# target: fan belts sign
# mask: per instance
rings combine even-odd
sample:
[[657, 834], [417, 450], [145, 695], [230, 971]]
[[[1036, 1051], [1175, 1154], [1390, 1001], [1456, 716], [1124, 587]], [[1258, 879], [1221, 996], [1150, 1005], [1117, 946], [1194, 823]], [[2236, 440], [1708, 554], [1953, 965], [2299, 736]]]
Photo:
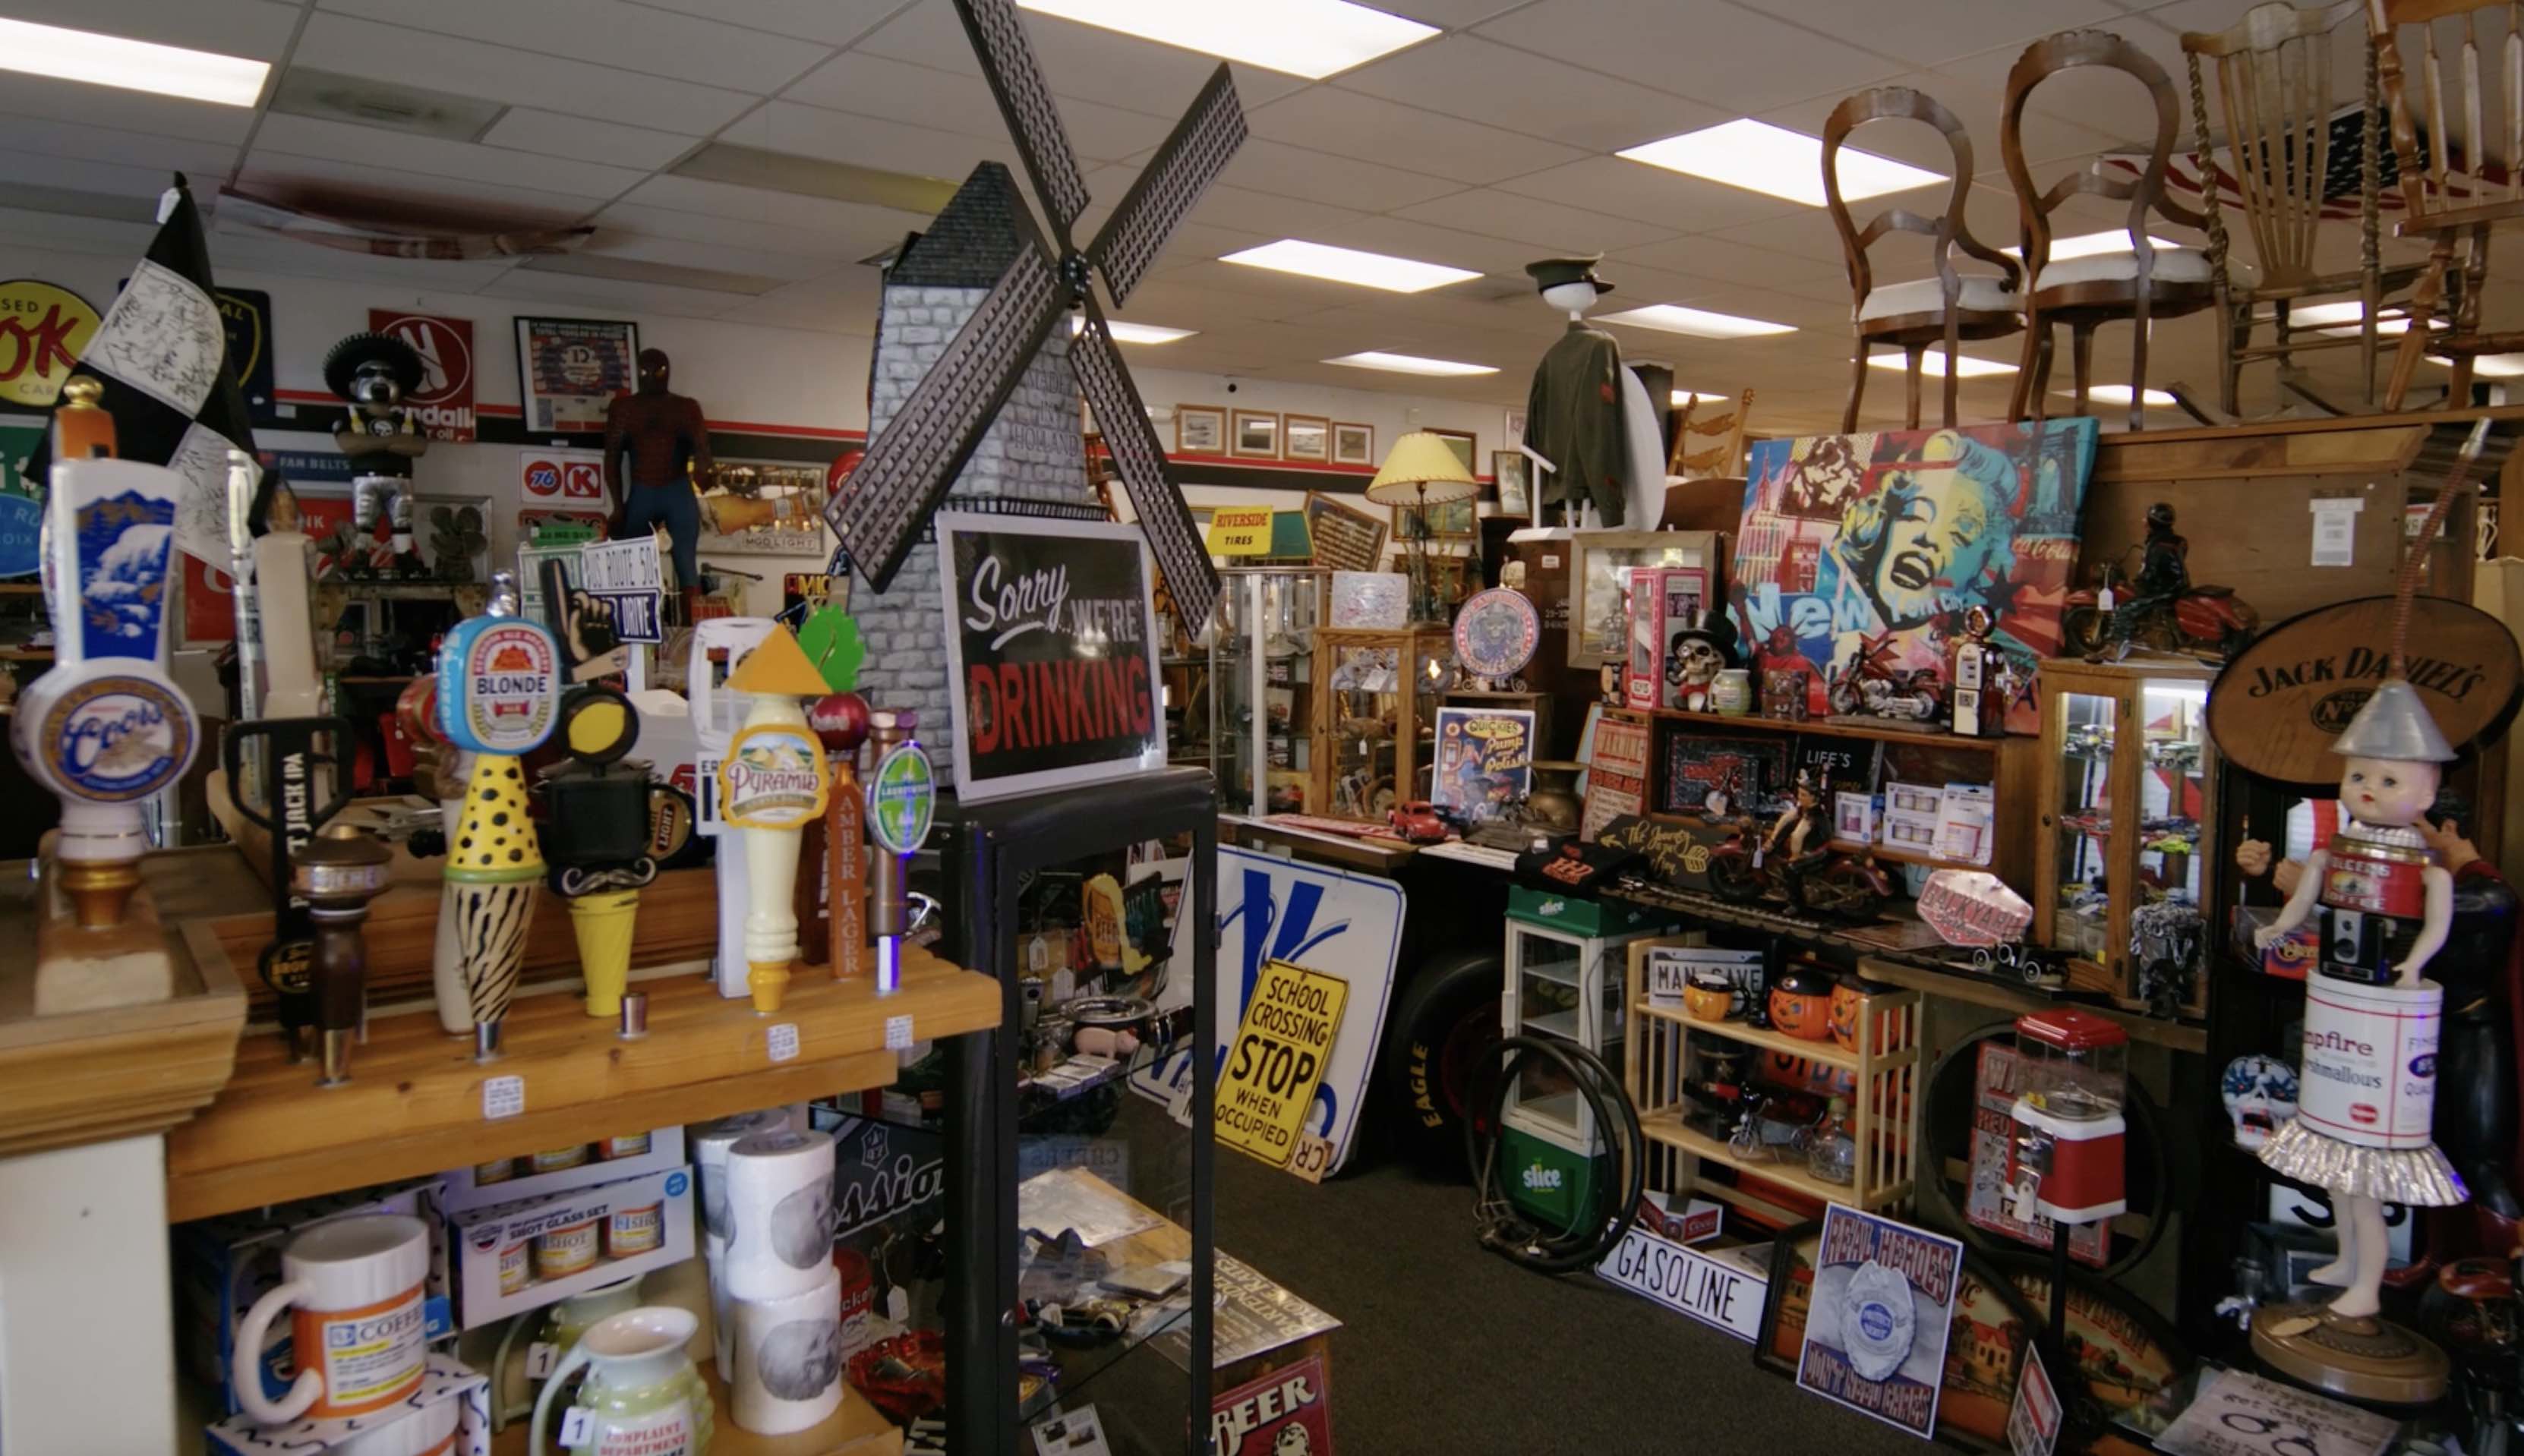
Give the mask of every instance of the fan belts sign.
[[1215, 1124], [1217, 1140], [1275, 1166], [1286, 1164], [1328, 1065], [1349, 988], [1342, 980], [1276, 959], [1264, 964], [1215, 1090]]
[[0, 405], [49, 410], [99, 325], [100, 315], [78, 295], [53, 284], [29, 279], [0, 280]]
[[469, 443], [477, 438], [475, 404], [476, 379], [473, 320], [404, 313], [373, 308], [368, 311], [369, 331], [396, 337], [413, 349], [424, 365], [423, 385], [407, 400], [428, 439]]
[[[2372, 597], [2322, 607], [2278, 624], [2229, 660], [2209, 695], [2208, 727], [2222, 756], [2237, 766], [2284, 784], [2331, 784], [2339, 778], [2341, 761], [2329, 748], [2388, 671], [2395, 602], [2389, 597]], [[2524, 672], [2514, 636], [2497, 617], [2458, 601], [2422, 596], [2413, 599], [2407, 637], [2406, 674], [2446, 739], [2458, 750], [2495, 732], [2513, 713]]]
[[952, 692], [952, 749], [958, 797], [973, 801], [1095, 781], [1164, 766], [1165, 752], [1150, 575], [1139, 532], [1113, 524], [947, 511], [935, 517]]

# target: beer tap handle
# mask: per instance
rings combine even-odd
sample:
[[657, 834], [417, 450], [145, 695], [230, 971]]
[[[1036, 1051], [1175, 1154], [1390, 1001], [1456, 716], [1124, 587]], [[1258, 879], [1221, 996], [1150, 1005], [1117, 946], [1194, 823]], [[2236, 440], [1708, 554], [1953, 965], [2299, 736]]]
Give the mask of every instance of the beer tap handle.
[[66, 381], [62, 389], [63, 402], [54, 416], [53, 459], [57, 461], [119, 458], [114, 417], [99, 406], [103, 385], [91, 375], [78, 374]]

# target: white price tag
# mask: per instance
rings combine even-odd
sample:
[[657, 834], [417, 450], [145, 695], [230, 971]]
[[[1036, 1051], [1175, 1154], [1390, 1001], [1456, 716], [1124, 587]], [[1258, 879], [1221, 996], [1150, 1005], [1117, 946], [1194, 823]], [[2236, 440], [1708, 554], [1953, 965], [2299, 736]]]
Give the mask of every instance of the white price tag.
[[565, 1411], [559, 1435], [559, 1443], [565, 1448], [583, 1446], [589, 1442], [592, 1433], [588, 1431], [590, 1412], [586, 1407], [571, 1406]]
[[908, 1049], [913, 1043], [913, 1018], [909, 1015], [888, 1017], [885, 1026], [885, 1044], [887, 1049], [894, 1050]]
[[2365, 505], [2362, 499], [2352, 497], [2330, 497], [2311, 500], [2307, 504], [2312, 514], [2310, 565], [2347, 567], [2354, 564], [2354, 535], [2357, 517]]
[[800, 1034], [795, 1023], [779, 1023], [767, 1028], [767, 1048], [769, 1060], [774, 1063], [781, 1063], [796, 1059], [800, 1053]]
[[1321, 1136], [1310, 1133], [1300, 1133], [1286, 1167], [1288, 1171], [1311, 1184], [1320, 1184], [1330, 1171], [1333, 1159], [1333, 1145]]
[[549, 1379], [558, 1362], [559, 1354], [558, 1346], [546, 1341], [536, 1341], [530, 1345], [527, 1355], [526, 1372], [530, 1379]]
[[510, 1075], [486, 1079], [482, 1087], [482, 1115], [485, 1120], [498, 1120], [521, 1115], [525, 1108], [524, 1085], [522, 1076]]

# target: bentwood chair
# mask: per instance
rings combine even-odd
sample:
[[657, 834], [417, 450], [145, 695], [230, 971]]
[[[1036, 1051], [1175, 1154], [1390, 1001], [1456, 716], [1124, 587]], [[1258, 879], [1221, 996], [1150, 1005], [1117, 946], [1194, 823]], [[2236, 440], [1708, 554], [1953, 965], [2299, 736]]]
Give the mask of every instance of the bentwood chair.
[[[2403, 334], [2385, 395], [2385, 410], [2400, 410], [2422, 357], [2431, 353], [2451, 360], [2448, 405], [2467, 404], [2476, 357], [2524, 349], [2524, 332], [2482, 332], [2480, 324], [2491, 232], [2524, 216], [2524, 5], [2511, 0], [2486, 5], [2457, 0], [2367, 0], [2370, 36], [2391, 126], [2403, 211], [2399, 236], [2429, 241], [2432, 249], [2408, 307], [2411, 316], [2429, 321]], [[2481, 53], [2484, 27], [2499, 50], [2495, 80], [2484, 84]], [[2416, 40], [2420, 98], [2409, 96], [2409, 40]], [[2439, 48], [2440, 28], [2459, 37], [2451, 68]]]
[[[2308, 8], [2272, 0], [2255, 7], [2225, 32], [2183, 35], [2195, 134], [2195, 164], [2202, 182], [2221, 348], [2220, 406], [2229, 416], [2237, 414], [2241, 373], [2247, 363], [2275, 360], [2282, 387], [2332, 413], [2338, 413], [2303, 383], [2294, 363], [2299, 353], [2354, 347], [2359, 353], [2365, 406], [2375, 406], [2379, 337], [2386, 320], [2408, 318], [2406, 309], [2383, 302], [2386, 291], [2406, 288], [2423, 270], [2416, 264], [2386, 269], [2380, 263], [2381, 123], [2376, 52], [2361, 41], [2364, 97], [2354, 113], [2357, 147], [2359, 258], [2354, 270], [2323, 272], [2315, 255], [2329, 222], [2345, 221], [2326, 194], [2346, 112], [2333, 92], [2334, 32], [2353, 23], [2364, 36], [2366, 0], [2349, 0]], [[2319, 297], [2354, 292], [2361, 304], [2357, 326], [2303, 336], [2291, 316], [2295, 307]], [[2220, 175], [2231, 184], [2257, 259], [2257, 281], [2239, 278], [2221, 199]], [[2212, 142], [2204, 62], [2212, 70], [2225, 125], [2222, 154]], [[2263, 321], [2272, 327], [2271, 343], [2252, 342]]]
[[[1908, 87], [1881, 87], [1851, 96], [1837, 106], [1826, 121], [1822, 139], [1822, 175], [1828, 210], [1840, 233], [1854, 299], [1853, 379], [1843, 420], [1843, 432], [1854, 431], [1869, 373], [1868, 359], [1872, 347], [1889, 344], [1906, 354], [1907, 426], [1919, 427], [1922, 356], [1931, 343], [1942, 347], [1945, 366], [1941, 421], [1950, 429], [1957, 423], [1959, 371], [1953, 364], [1960, 341], [2008, 337], [2022, 328], [2017, 263], [1973, 239], [1966, 223], [1965, 199], [1974, 172], [1970, 140], [1959, 119], [1933, 99]], [[1861, 228], [1841, 195], [1836, 162], [1840, 148], [1854, 130], [1869, 121], [1906, 119], [1933, 126], [1945, 136], [1952, 155], [1952, 186], [1941, 214], [1928, 218], [1899, 205], [1880, 213]], [[1936, 275], [1896, 284], [1876, 285], [1868, 250], [1894, 231], [1921, 234], [1932, 240]], [[1955, 251], [1999, 268], [2001, 276], [1958, 273]]]
[[[2209, 308], [2215, 300], [2208, 258], [2196, 248], [2155, 248], [2147, 230], [2151, 212], [2191, 228], [2205, 228], [2205, 218], [2167, 195], [2163, 184], [2179, 121], [2170, 80], [2153, 58], [2115, 34], [2098, 30], [2071, 30], [2033, 43], [2019, 58], [2008, 78], [2001, 128], [2001, 156], [2019, 202], [2025, 263], [2031, 278], [2025, 301], [2025, 344], [2010, 410], [2012, 419], [2042, 418], [2056, 324], [2071, 327], [2076, 412], [2087, 413], [2094, 331], [2104, 323], [2126, 320], [2133, 325], [2130, 429], [2142, 429], [2150, 325], [2155, 319], [2182, 316]], [[2079, 67], [2101, 67], [2125, 73], [2147, 88], [2155, 104], [2157, 126], [2144, 170], [2133, 177], [2083, 165], [2044, 191], [2036, 186], [2024, 156], [2021, 120], [2033, 90], [2049, 77]], [[2053, 212], [2078, 194], [2124, 203], [2129, 248], [2053, 262]]]

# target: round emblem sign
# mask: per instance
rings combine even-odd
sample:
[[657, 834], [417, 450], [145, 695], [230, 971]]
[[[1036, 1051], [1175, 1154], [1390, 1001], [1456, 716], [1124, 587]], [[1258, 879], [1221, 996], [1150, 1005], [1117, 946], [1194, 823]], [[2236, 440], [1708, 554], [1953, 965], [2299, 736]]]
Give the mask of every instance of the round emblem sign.
[[56, 285], [31, 279], [0, 280], [0, 404], [48, 410], [100, 325], [100, 315], [79, 296]]
[[893, 748], [878, 761], [867, 790], [868, 806], [867, 821], [872, 840], [898, 855], [915, 852], [931, 829], [935, 808], [936, 785], [934, 769], [925, 752], [916, 743], [903, 743]]
[[45, 747], [48, 764], [61, 781], [91, 801], [118, 802], [143, 799], [162, 790], [180, 776], [194, 752], [194, 723], [188, 708], [165, 685], [143, 677], [116, 675], [96, 678], [70, 689], [45, 715], [39, 741]]
[[1458, 614], [1453, 631], [1458, 664], [1467, 672], [1487, 679], [1513, 676], [1530, 659], [1538, 643], [1540, 628], [1538, 615], [1530, 601], [1518, 591], [1499, 588], [1480, 592], [1465, 603]]

